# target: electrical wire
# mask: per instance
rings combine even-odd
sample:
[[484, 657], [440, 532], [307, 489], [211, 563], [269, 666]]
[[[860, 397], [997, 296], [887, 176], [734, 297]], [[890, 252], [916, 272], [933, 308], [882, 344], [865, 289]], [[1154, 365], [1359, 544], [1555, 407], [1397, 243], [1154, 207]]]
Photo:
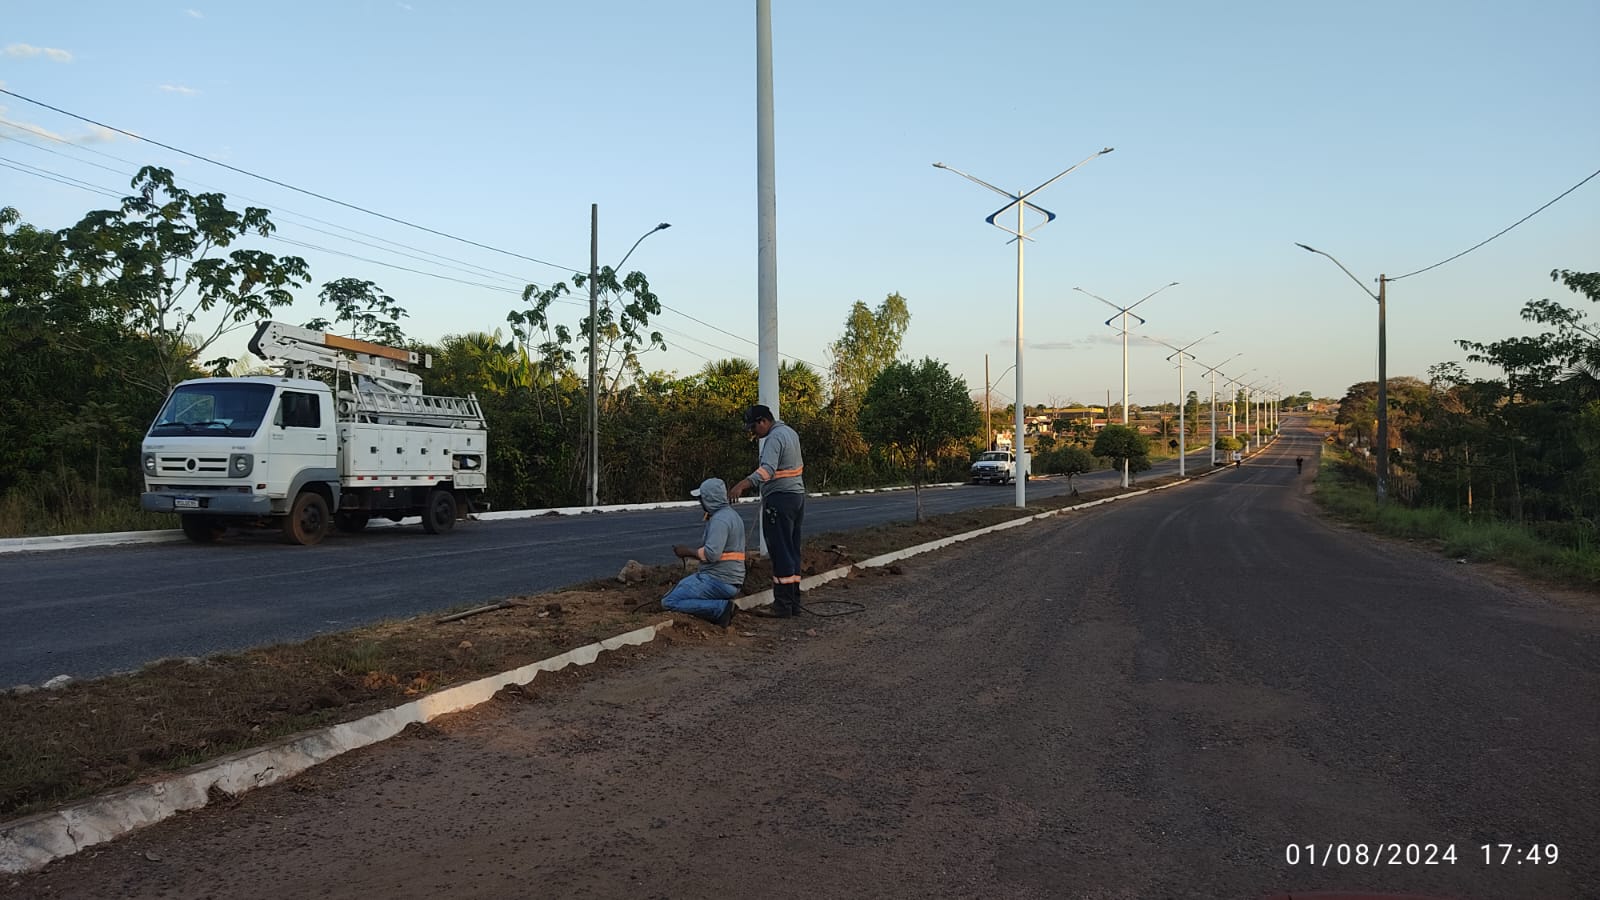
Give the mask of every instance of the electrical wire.
[[51, 173], [47, 170], [33, 170], [36, 168], [20, 163], [15, 163], [4, 157], [0, 157], [0, 167], [7, 168], [66, 186], [85, 190], [113, 198], [118, 196], [105, 189], [55, 173]]
[[369, 209], [238, 167], [80, 115], [0, 87], [0, 93], [77, 120], [213, 165], [311, 197], [421, 231], [493, 252], [569, 272], [582, 271], [574, 267], [564, 266], [541, 259], [496, 247]]
[[[70, 117], [147, 143], [263, 181], [399, 224], [496, 252], [575, 273], [582, 270], [564, 266], [483, 244], [367, 209], [289, 184], [236, 167], [148, 138], [103, 123], [53, 106], [0, 87], [0, 94], [5, 94]], [[506, 288], [468, 281], [396, 264], [384, 262], [311, 244], [291, 240], [274, 235], [272, 239], [299, 246], [374, 264], [471, 286], [494, 290], [517, 293]], [[662, 309], [673, 313], [719, 333], [752, 345], [759, 346], [757, 341], [734, 333], [706, 321], [675, 307], [662, 303]], [[0, 123], [13, 127], [19, 128], [42, 137], [75, 146], [71, 142], [40, 129], [36, 129], [21, 123], [0, 119]], [[780, 351], [779, 355], [792, 361], [803, 363], [819, 371], [826, 371], [826, 367], [812, 361]], [[519, 276], [478, 267], [460, 260], [451, 260], [474, 268], [519, 281], [523, 280]], [[299, 223], [293, 223], [300, 227], [368, 246], [373, 245], [337, 234], [333, 234]], [[84, 189], [117, 199], [117, 194], [96, 186], [89, 186], [85, 183], [77, 183]], [[282, 210], [290, 215], [299, 216], [338, 228], [344, 227], [324, 220], [288, 210]], [[388, 242], [442, 259], [452, 259], [434, 253], [397, 242]], [[135, 163], [89, 148], [83, 148], [99, 155], [131, 165]], [[83, 160], [74, 160], [119, 174], [126, 174], [109, 167]], [[70, 159], [74, 158], [35, 144], [30, 146]], [[387, 241], [385, 239], [352, 229], [346, 230], [382, 241]], [[374, 248], [404, 256], [409, 255], [379, 247]], [[77, 181], [66, 176], [56, 173], [56, 177]], [[241, 194], [236, 194], [242, 199], [252, 199]], [[50, 180], [57, 180], [40, 174]], [[195, 182], [199, 186], [205, 187], [205, 185]], [[568, 302], [578, 303], [576, 301], [557, 301]], [[252, 202], [266, 202], [257, 200]]]
[[1398, 276], [1385, 279], [1389, 282], [1393, 282], [1432, 270], [1461, 257], [1483, 246], [1508, 232], [1554, 204], [1600, 174], [1600, 169], [1588, 176], [1547, 203], [1483, 241], [1439, 262], [1421, 269]]
[[[455, 263], [475, 271], [467, 274], [485, 273], [503, 277], [525, 284], [533, 280], [524, 277], [468, 262], [463, 260], [352, 228], [272, 203], [274, 215], [291, 222], [295, 216], [428, 256], [449, 263]], [[143, 164], [87, 147], [77, 145], [66, 139], [29, 125], [0, 117], [0, 124], [131, 166], [137, 171]], [[132, 180], [134, 175], [125, 171], [70, 155], [48, 147], [0, 134], [0, 139], [5, 139], [85, 165], [96, 167]], [[237, 192], [231, 192], [231, 196], [254, 203], [269, 204], [267, 201]], [[195, 186], [217, 191], [222, 189], [186, 176], [185, 180]], [[343, 235], [329, 234], [361, 245], [365, 243]], [[409, 255], [384, 247], [366, 244], [402, 256]], [[293, 223], [314, 231], [318, 229], [298, 223]]]

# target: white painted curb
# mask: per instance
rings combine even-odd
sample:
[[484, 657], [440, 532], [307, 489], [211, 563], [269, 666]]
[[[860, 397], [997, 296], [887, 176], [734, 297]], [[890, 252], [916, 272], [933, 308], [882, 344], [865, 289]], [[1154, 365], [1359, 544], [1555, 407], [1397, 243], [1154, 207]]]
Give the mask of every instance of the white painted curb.
[[19, 874], [41, 868], [49, 862], [208, 803], [212, 787], [234, 796], [293, 777], [306, 769], [348, 752], [395, 736], [411, 723], [422, 723], [481, 704], [507, 685], [530, 683], [537, 674], [595, 662], [601, 652], [649, 642], [674, 622], [667, 620], [518, 668], [450, 688], [363, 718], [290, 737], [269, 746], [238, 752], [152, 783], [129, 787], [59, 809], [0, 824], [0, 873]]
[[[185, 540], [182, 530], [169, 529], [0, 539], [0, 554], [76, 549], [122, 545], [175, 542]], [[651, 502], [650, 503], [492, 511], [475, 514], [477, 519], [487, 521], [522, 519], [546, 516], [566, 516], [633, 511], [695, 507], [697, 500]], [[885, 493], [911, 490], [912, 486], [893, 486], [882, 488], [807, 494], [811, 497], [843, 496], [874, 493]], [[371, 527], [387, 527], [421, 522], [419, 517], [410, 517], [399, 523], [382, 520], [370, 522]], [[924, 484], [923, 488], [956, 486], [961, 483]], [[757, 498], [743, 498], [738, 503], [758, 502]]]

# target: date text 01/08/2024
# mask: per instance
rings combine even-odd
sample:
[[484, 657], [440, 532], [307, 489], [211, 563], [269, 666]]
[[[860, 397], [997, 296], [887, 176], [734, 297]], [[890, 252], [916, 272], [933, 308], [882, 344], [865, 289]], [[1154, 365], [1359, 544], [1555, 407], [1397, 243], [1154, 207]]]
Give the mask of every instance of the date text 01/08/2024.
[[[1284, 860], [1290, 866], [1409, 866], [1454, 865], [1462, 861], [1455, 844], [1417, 843], [1313, 843], [1285, 845]], [[1466, 860], [1493, 866], [1528, 865], [1553, 865], [1559, 860], [1559, 845], [1553, 843], [1531, 844], [1492, 843], [1477, 845], [1477, 855], [1468, 854]]]

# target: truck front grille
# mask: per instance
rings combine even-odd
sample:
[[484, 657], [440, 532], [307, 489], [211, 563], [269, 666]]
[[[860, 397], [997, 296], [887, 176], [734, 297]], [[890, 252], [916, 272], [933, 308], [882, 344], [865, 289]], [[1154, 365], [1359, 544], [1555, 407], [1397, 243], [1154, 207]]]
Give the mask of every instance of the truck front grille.
[[157, 473], [166, 476], [227, 475], [228, 456], [157, 455]]

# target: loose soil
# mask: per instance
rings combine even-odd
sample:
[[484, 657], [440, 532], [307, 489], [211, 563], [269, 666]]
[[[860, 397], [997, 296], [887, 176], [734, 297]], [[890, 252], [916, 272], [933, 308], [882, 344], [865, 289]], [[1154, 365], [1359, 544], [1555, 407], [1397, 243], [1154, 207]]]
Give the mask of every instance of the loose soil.
[[[0, 692], [0, 820], [19, 817], [314, 728], [352, 720], [452, 685], [526, 665], [668, 617], [685, 627], [684, 636], [724, 631], [692, 617], [661, 612], [657, 601], [686, 571], [676, 567], [644, 567], [635, 583], [601, 580], [535, 596], [509, 598], [513, 606], [442, 623], [440, 618], [472, 607], [458, 607], [433, 614], [235, 654], [158, 661], [135, 673], [73, 683], [62, 689]], [[804, 574], [813, 575], [886, 553], [1024, 516], [1125, 492], [1118, 488], [1038, 501], [1027, 508], [992, 507], [810, 538], [803, 549]], [[759, 558], [749, 566], [744, 594], [757, 593], [770, 584], [770, 562]], [[1176, 478], [1150, 478], [1131, 490], [1148, 489]]]

